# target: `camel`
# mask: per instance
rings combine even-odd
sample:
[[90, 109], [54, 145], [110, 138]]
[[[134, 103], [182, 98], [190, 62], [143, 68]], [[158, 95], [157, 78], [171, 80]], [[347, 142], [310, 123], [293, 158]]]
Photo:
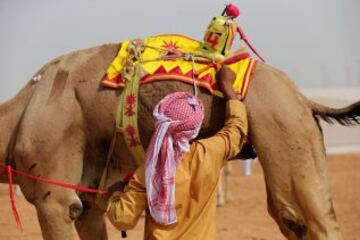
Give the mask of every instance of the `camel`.
[[[105, 160], [114, 129], [115, 116], [120, 92], [100, 86], [100, 82], [107, 68], [119, 50], [120, 44], [108, 44], [66, 54], [55, 59], [46, 65], [35, 74], [37, 81], [30, 81], [15, 98], [0, 106], [0, 161], [10, 163], [17, 169], [45, 178], [88, 187], [97, 188], [105, 165]], [[268, 210], [287, 239], [336, 240], [342, 239], [331, 200], [323, 139], [317, 118], [321, 117], [328, 121], [336, 120], [343, 124], [359, 124], [360, 101], [342, 109], [333, 109], [313, 102], [303, 96], [286, 74], [267, 64], [259, 63], [256, 67], [247, 97], [244, 101], [248, 109], [249, 127], [249, 138], [255, 149], [264, 172], [268, 203]], [[16, 175], [16, 180], [28, 202], [35, 205], [44, 240], [68, 240], [74, 238], [73, 223], [81, 239], [107, 239], [103, 207], [94, 203], [95, 196], [30, 180]], [[152, 132], [152, 109], [161, 98], [174, 91], [193, 91], [193, 86], [178, 81], [161, 81], [141, 86], [139, 96], [139, 127], [142, 143], [146, 148]], [[224, 122], [224, 100], [210, 95], [206, 90], [200, 90], [199, 96], [204, 103], [206, 114], [199, 138], [210, 136], [220, 129]], [[123, 139], [119, 136], [112, 159], [123, 162], [124, 170], [136, 168], [135, 163], [130, 156]], [[117, 174], [110, 174], [113, 179], [108, 183], [120, 180]]]

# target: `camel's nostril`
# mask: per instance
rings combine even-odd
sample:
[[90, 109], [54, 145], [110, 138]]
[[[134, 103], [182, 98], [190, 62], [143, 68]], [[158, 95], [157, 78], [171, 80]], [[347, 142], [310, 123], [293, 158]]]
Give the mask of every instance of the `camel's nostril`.
[[78, 218], [81, 214], [83, 212], [83, 208], [81, 204], [79, 203], [74, 203], [70, 205], [69, 210], [69, 215], [70, 219], [74, 220]]

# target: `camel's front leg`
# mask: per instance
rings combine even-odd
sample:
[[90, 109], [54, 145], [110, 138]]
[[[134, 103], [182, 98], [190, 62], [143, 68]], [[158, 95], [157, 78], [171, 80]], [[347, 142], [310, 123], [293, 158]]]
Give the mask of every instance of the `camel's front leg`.
[[[74, 238], [73, 224], [74, 220], [78, 218], [82, 211], [82, 203], [74, 190], [64, 188], [36, 181], [21, 177], [17, 178], [26, 199], [36, 206], [37, 213], [39, 222], [41, 227], [43, 238], [47, 240], [70, 240]], [[34, 175], [48, 179], [75, 185], [79, 184], [82, 171], [82, 153], [78, 151], [75, 141], [70, 141], [73, 147], [64, 147], [64, 141], [56, 151], [48, 154], [43, 153], [39, 154], [36, 157], [31, 154], [39, 151], [31, 151], [16, 149], [16, 165], [18, 169], [29, 172]], [[37, 148], [36, 144], [31, 146]]]
[[[76, 99], [74, 91], [67, 83], [68, 74], [65, 70], [57, 69], [55, 77], [49, 76], [53, 81], [43, 81], [38, 84], [38, 91], [33, 96], [23, 117], [19, 130], [13, 152], [14, 159], [17, 169], [48, 179], [75, 185], [80, 184], [83, 168], [83, 163], [86, 140], [85, 130], [81, 107]], [[42, 232], [43, 238], [47, 240], [72, 240], [74, 236], [74, 229], [73, 222], [82, 213], [82, 203], [74, 190], [32, 180], [22, 177], [16, 177], [24, 195], [28, 201], [35, 205]]]

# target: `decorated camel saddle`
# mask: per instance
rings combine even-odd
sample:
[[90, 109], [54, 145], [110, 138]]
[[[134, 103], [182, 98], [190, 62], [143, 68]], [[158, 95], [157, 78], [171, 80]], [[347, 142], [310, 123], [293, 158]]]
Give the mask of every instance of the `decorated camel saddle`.
[[236, 93], [242, 97], [245, 97], [248, 88], [252, 73], [256, 64], [256, 60], [252, 58], [244, 47], [235, 52], [213, 59], [204, 57], [201, 50], [203, 46], [202, 42], [190, 38], [186, 36], [173, 34], [153, 36], [143, 40], [123, 41], [120, 49], [116, 57], [108, 69], [102, 84], [105, 86], [113, 88], [124, 88], [126, 85], [126, 80], [123, 72], [129, 55], [129, 45], [135, 48], [139, 47], [138, 51], [138, 59], [131, 63], [141, 66], [140, 81], [140, 85], [150, 83], [154, 81], [171, 80], [182, 81], [190, 84], [194, 84], [198, 87], [207, 89], [210, 93], [221, 97], [222, 93], [218, 89], [215, 77], [216, 70], [221, 64], [225, 64], [236, 73], [236, 79], [233, 86]]
[[123, 41], [116, 57], [110, 65], [102, 82], [104, 86], [115, 88], [123, 88], [132, 82], [138, 82], [139, 85], [162, 80], [175, 80], [193, 84], [195, 91], [197, 87], [206, 88], [210, 93], [221, 97], [222, 93], [218, 89], [215, 77], [216, 69], [225, 64], [236, 73], [236, 79], [233, 85], [235, 92], [243, 98], [245, 97], [253, 71], [257, 62], [250, 55], [244, 47], [232, 53], [231, 50], [236, 34], [239, 33], [240, 37], [259, 58], [263, 60], [249, 42], [245, 34], [235, 20], [240, 14], [239, 9], [234, 5], [228, 3], [221, 16], [213, 17], [206, 30], [203, 41], [198, 41], [183, 35], [173, 34], [159, 35], [141, 39]]

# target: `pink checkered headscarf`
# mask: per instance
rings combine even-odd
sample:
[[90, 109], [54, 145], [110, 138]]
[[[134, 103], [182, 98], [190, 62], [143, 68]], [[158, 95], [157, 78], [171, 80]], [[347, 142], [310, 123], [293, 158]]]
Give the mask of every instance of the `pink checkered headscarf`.
[[177, 92], [167, 96], [158, 103], [155, 108], [153, 114], [155, 122], [155, 131], [152, 136], [151, 140], [146, 152], [145, 179], [147, 197], [150, 213], [153, 219], [158, 223], [166, 225], [176, 223], [177, 221], [175, 206], [175, 180], [176, 168], [184, 152], [190, 151], [190, 146], [189, 141], [197, 136], [201, 126], [204, 116], [204, 108], [202, 102], [196, 97], [189, 93], [183, 92]]

